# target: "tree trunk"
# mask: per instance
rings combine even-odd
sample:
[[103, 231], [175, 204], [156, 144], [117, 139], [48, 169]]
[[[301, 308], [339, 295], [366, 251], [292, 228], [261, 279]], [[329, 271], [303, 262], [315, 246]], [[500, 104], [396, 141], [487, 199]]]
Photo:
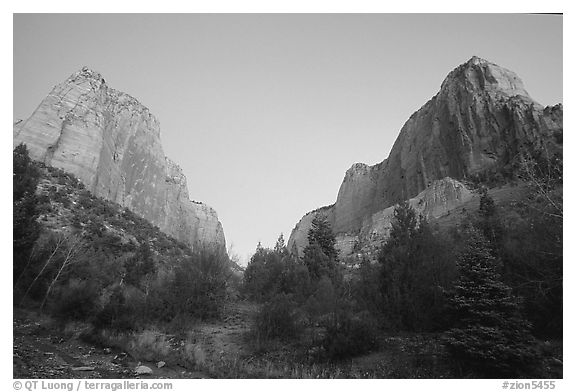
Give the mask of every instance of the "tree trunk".
[[43, 273], [52, 260], [53, 258], [64, 241], [63, 237], [58, 237], [55, 248], [54, 249], [50, 255], [48, 259], [40, 271], [36, 276], [25, 292], [18, 305], [22, 305], [23, 302], [29, 293], [31, 289], [36, 282]]

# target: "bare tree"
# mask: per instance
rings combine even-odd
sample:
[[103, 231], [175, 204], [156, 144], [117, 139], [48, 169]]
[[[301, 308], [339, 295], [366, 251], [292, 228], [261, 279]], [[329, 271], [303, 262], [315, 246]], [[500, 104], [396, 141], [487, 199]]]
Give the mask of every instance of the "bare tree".
[[538, 160], [531, 156], [524, 153], [520, 158], [521, 173], [536, 196], [545, 202], [545, 210], [540, 210], [544, 213], [554, 218], [563, 220], [563, 207], [562, 192], [557, 192], [557, 187], [562, 184], [562, 160], [557, 157], [551, 157], [546, 149], [542, 152], [542, 159]]
[[65, 238], [65, 255], [61, 265], [57, 273], [51, 282], [46, 292], [40, 307], [41, 311], [43, 309], [50, 294], [55, 284], [63, 273], [63, 271], [71, 265], [79, 261], [79, 255], [83, 253], [84, 249], [82, 241], [80, 237], [76, 235], [72, 235]]
[[48, 243], [53, 242], [52, 244], [53, 248], [49, 256], [39, 272], [34, 278], [26, 290], [20, 301], [20, 305], [21, 305], [29, 293], [32, 288], [38, 280], [43, 274], [48, 266], [52, 263], [57, 255], [58, 251], [63, 247], [66, 240], [65, 235], [58, 233], [48, 238]]

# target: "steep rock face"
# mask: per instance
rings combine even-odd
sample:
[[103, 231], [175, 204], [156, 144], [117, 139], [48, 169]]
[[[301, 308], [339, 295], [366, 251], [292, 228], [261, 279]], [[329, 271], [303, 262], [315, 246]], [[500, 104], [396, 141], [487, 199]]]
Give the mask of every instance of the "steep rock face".
[[307, 235], [313, 220], [316, 215], [321, 214], [326, 217], [333, 227], [333, 220], [334, 204], [317, 209], [306, 214], [296, 225], [292, 231], [288, 242], [287, 247], [291, 253], [301, 256], [304, 248], [308, 243]]
[[160, 124], [150, 111], [131, 96], [108, 87], [101, 75], [84, 67], [55, 88], [42, 102], [30, 118], [14, 125], [14, 144], [25, 143], [34, 159], [70, 172], [79, 178], [91, 192], [128, 208], [159, 227], [164, 232], [193, 247], [204, 246], [225, 251], [224, 233], [215, 211], [207, 205], [189, 200], [186, 178], [178, 166], [165, 157], [160, 140]]
[[[431, 185], [420, 193], [415, 197], [408, 200], [411, 207], [416, 211], [417, 215], [421, 215], [428, 219], [438, 218], [448, 213], [456, 207], [469, 200], [473, 197], [473, 193], [463, 184], [456, 180], [447, 177], [443, 179], [434, 181]], [[365, 218], [358, 239], [360, 245], [370, 251], [374, 244], [380, 244], [384, 239], [388, 238], [391, 227], [394, 214], [395, 205], [376, 212], [370, 216]]]
[[[448, 177], [433, 181], [431, 185], [413, 198], [407, 200], [418, 215], [422, 215], [428, 219], [439, 218], [473, 197], [473, 193], [463, 184], [456, 180]], [[345, 257], [358, 253], [369, 255], [389, 236], [395, 205], [393, 205], [365, 217], [362, 222], [360, 230], [355, 232], [336, 233], [336, 246], [340, 255]], [[288, 245], [292, 253], [301, 255], [304, 248], [308, 243], [306, 234], [310, 228], [312, 221], [317, 214], [323, 214], [330, 222], [334, 222], [335, 206], [331, 206], [311, 212], [304, 216], [293, 230]]]
[[[545, 108], [531, 99], [518, 75], [475, 56], [449, 73], [441, 86], [439, 93], [409, 118], [402, 128], [387, 159], [373, 166], [355, 164], [347, 171], [334, 206], [327, 214], [337, 235], [349, 237], [366, 233], [367, 223], [373, 215], [403, 200], [413, 198], [438, 180], [447, 177], [463, 180], [471, 175], [493, 167], [505, 167], [524, 149], [538, 149], [550, 144], [562, 136], [563, 105]], [[289, 246], [306, 236], [299, 233], [306, 225], [298, 224], [289, 241]]]

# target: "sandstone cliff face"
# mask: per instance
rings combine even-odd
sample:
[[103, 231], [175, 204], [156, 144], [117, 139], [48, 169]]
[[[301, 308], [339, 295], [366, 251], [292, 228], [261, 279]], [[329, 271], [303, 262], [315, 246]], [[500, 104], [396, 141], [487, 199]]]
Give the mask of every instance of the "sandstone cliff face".
[[[477, 57], [473, 57], [450, 73], [442, 84], [439, 93], [411, 116], [402, 128], [388, 158], [374, 167], [356, 163], [347, 171], [335, 204], [326, 214], [338, 238], [343, 238], [343, 255], [350, 254], [351, 250], [349, 244], [356, 235], [361, 243], [369, 233], [373, 217], [399, 202], [415, 197], [439, 180], [447, 177], [460, 180], [492, 167], [502, 167], [508, 164], [518, 153], [527, 148], [541, 148], [562, 134], [563, 105], [545, 108], [531, 99], [517, 75], [510, 71]], [[302, 248], [301, 239], [306, 237], [299, 230], [306, 230], [307, 215], [295, 228], [289, 241], [290, 250]]]
[[[360, 231], [352, 231], [336, 233], [336, 247], [342, 257], [352, 256], [358, 253], [369, 255], [388, 237], [391, 228], [395, 204], [363, 218]], [[433, 181], [431, 185], [413, 198], [407, 200], [416, 213], [430, 219], [438, 218], [445, 215], [463, 203], [472, 199], [473, 194], [465, 185], [454, 179], [447, 177], [443, 179]], [[333, 205], [309, 213], [303, 217], [293, 230], [288, 245], [289, 249], [295, 254], [302, 255], [304, 247], [308, 244], [307, 233], [310, 228], [312, 221], [317, 214], [323, 214], [332, 224], [335, 216], [336, 209]]]
[[32, 158], [72, 173], [81, 180], [91, 192], [126, 207], [156, 225], [164, 232], [193, 247], [205, 246], [225, 251], [224, 233], [215, 211], [207, 205], [189, 200], [186, 178], [178, 166], [165, 157], [160, 140], [160, 128], [158, 120], [141, 104], [131, 96], [108, 87], [101, 75], [84, 67], [55, 88], [42, 102], [30, 118], [14, 125], [14, 146], [22, 142], [26, 144]]

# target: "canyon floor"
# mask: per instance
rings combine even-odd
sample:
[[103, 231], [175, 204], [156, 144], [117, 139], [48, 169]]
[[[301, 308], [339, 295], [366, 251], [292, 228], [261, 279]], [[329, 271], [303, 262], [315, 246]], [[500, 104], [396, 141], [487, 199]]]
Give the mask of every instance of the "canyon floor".
[[[13, 328], [13, 378], [20, 378], [210, 378], [215, 377], [205, 371], [191, 370], [167, 360], [166, 365], [159, 368], [157, 361], [141, 360], [117, 347], [104, 347], [89, 344], [78, 336], [69, 333], [48, 317], [19, 309], [14, 309]], [[206, 322], [195, 325], [191, 330], [198, 340], [201, 348], [202, 366], [213, 360], [246, 355], [243, 336], [249, 331], [251, 320], [257, 305], [244, 302], [236, 302], [227, 305], [226, 312], [227, 316], [216, 322]], [[152, 375], [139, 375], [134, 371], [138, 365], [143, 365], [152, 369]], [[184, 346], [184, 341], [170, 335], [170, 344], [175, 347]]]
[[[28, 310], [14, 309], [13, 328], [13, 378], [18, 379], [86, 379], [91, 378], [124, 379], [270, 378], [465, 378], [474, 376], [465, 373], [447, 358], [441, 347], [439, 336], [432, 334], [409, 334], [382, 336], [378, 350], [341, 363], [310, 363], [296, 361], [294, 346], [278, 343], [263, 350], [255, 348], [249, 337], [250, 327], [258, 305], [250, 302], [237, 301], [226, 304], [226, 316], [220, 320], [195, 324], [184, 336], [166, 335], [172, 349], [163, 359], [166, 364], [160, 367], [157, 359], [146, 360], [123, 348], [89, 343], [50, 318]], [[552, 354], [545, 364], [549, 378], [562, 378], [562, 341], [550, 342]], [[181, 365], [174, 359], [186, 344], [186, 335], [194, 337], [194, 365]], [[151, 369], [152, 374], [137, 374], [136, 369], [140, 364]]]

